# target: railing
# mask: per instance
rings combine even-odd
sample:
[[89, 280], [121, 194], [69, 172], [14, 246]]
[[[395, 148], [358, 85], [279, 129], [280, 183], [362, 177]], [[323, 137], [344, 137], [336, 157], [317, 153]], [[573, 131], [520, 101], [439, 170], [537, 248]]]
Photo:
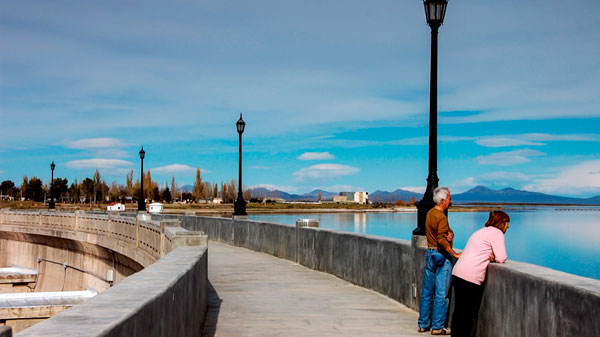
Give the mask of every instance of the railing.
[[179, 225], [169, 220], [163, 222], [151, 220], [148, 215], [141, 215], [137, 217], [128, 217], [110, 214], [87, 213], [79, 210], [74, 213], [42, 210], [32, 211], [21, 211], [4, 209], [1, 213], [0, 226], [9, 226], [8, 230], [16, 232], [35, 233], [52, 236], [63, 237], [93, 243], [114, 250], [131, 258], [143, 266], [147, 266], [160, 258], [170, 251], [173, 245], [173, 240], [177, 235], [186, 237], [195, 233], [178, 231], [173, 229]]

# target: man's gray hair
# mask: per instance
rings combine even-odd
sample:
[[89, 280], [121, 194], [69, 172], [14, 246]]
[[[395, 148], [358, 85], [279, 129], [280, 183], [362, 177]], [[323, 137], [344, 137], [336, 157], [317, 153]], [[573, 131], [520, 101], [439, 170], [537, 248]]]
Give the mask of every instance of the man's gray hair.
[[441, 201], [448, 198], [448, 196], [450, 193], [450, 189], [447, 187], [439, 187], [435, 189], [433, 193], [433, 200], [437, 206]]

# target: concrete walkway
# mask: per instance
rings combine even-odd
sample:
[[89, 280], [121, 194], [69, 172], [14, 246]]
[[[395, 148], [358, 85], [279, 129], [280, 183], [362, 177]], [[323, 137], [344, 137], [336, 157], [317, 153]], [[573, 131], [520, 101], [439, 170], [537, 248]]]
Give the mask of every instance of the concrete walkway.
[[253, 251], [216, 242], [209, 241], [209, 281], [213, 288], [209, 290], [209, 310], [203, 336], [233, 337], [238, 336], [392, 336], [429, 336], [417, 332], [417, 313], [383, 295], [354, 285], [330, 275], [312, 270], [289, 261]]

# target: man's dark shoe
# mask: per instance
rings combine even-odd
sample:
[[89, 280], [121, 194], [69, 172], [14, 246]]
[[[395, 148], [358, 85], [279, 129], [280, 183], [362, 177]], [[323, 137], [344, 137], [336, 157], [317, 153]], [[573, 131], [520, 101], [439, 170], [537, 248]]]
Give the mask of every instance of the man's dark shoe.
[[423, 333], [426, 332], [430, 330], [430, 328], [423, 328], [419, 327], [418, 331], [419, 333]]
[[433, 335], [450, 335], [451, 333], [451, 329], [449, 328], [441, 328], [443, 329], [436, 330], [432, 330], [431, 333]]

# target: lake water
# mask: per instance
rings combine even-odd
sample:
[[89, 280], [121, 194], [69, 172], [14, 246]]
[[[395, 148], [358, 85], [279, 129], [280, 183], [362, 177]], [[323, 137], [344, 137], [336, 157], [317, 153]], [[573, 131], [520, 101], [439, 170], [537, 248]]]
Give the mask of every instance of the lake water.
[[[505, 210], [511, 218], [510, 227], [506, 234], [506, 246], [509, 259], [535, 264], [570, 273], [600, 280], [600, 207], [557, 207], [553, 206]], [[318, 220], [322, 228], [376, 235], [407, 240], [411, 239], [413, 229], [416, 227], [416, 213], [357, 213], [263, 214], [249, 215], [250, 220], [266, 221], [293, 225], [300, 218], [309, 218]], [[470, 235], [485, 224], [489, 214], [488, 212], [478, 212], [458, 213], [450, 212], [449, 217], [450, 226], [455, 233], [455, 248], [463, 249]]]

